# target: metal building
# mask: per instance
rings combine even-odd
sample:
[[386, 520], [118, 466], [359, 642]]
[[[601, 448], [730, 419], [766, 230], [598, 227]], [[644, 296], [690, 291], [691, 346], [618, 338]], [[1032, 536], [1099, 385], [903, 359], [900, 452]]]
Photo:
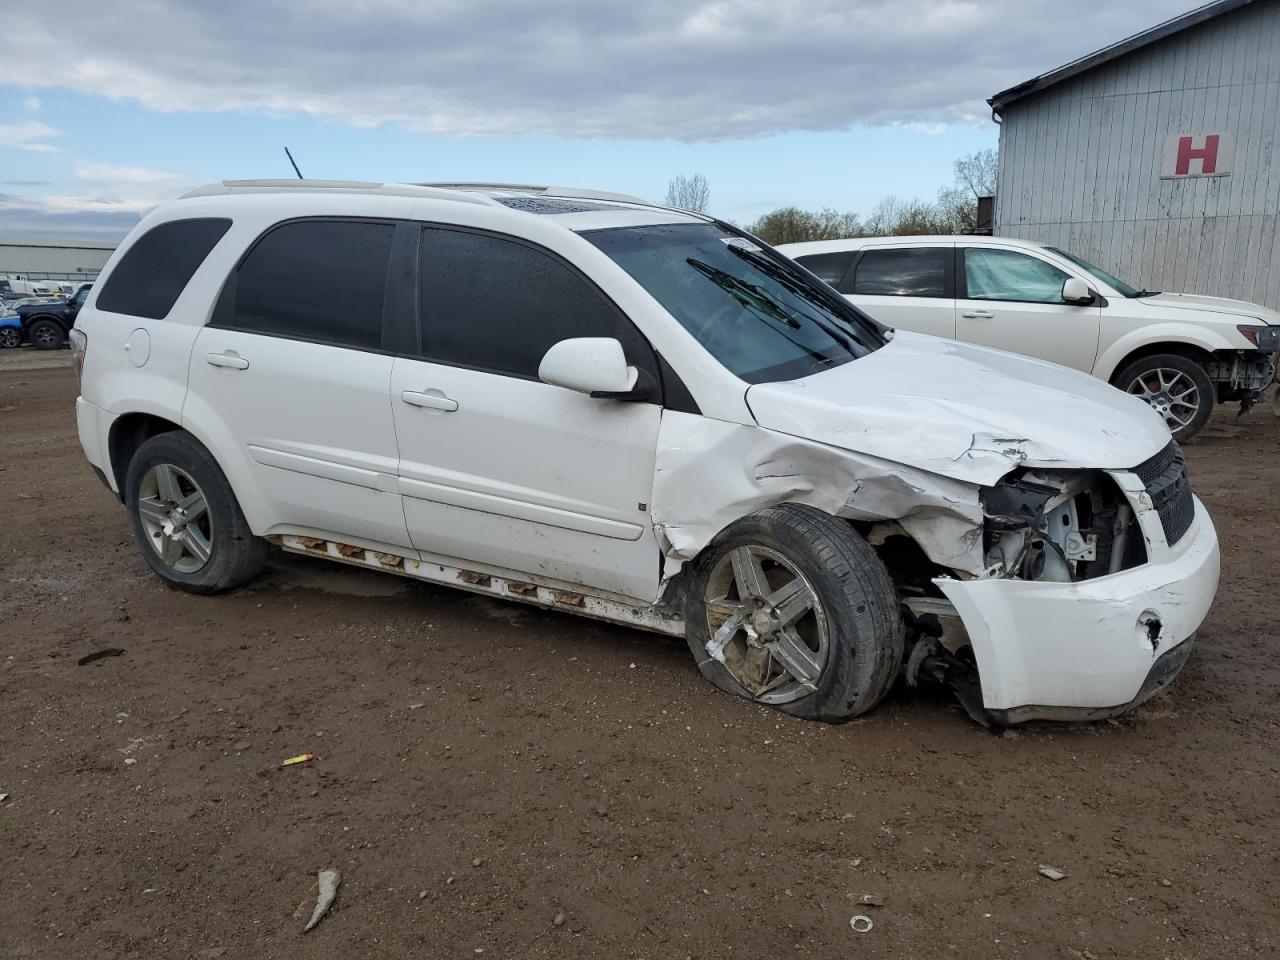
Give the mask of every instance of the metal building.
[[1218, 0], [995, 95], [988, 101], [1001, 124], [995, 234], [1046, 242], [1077, 254], [1133, 284], [1151, 289], [1232, 297], [1280, 308], [1280, 155], [1280, 0]]
[[0, 277], [39, 280], [93, 280], [118, 244], [114, 242], [80, 241], [43, 241], [15, 239], [0, 239]]

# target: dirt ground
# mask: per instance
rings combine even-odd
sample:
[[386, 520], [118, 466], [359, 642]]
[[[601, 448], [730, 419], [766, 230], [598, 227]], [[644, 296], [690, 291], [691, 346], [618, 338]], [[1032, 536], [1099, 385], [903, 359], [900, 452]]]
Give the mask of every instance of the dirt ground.
[[[0, 958], [437, 957], [1207, 958], [1275, 957], [1280, 949], [1278, 640], [1280, 420], [1262, 408], [1237, 425], [1226, 410], [1188, 450], [1193, 485], [1212, 511], [1225, 547], [1223, 584], [1189, 665], [1170, 691], [1118, 722], [1036, 727], [1003, 738], [984, 732], [942, 696], [916, 697], [901, 689], [867, 718], [838, 728], [798, 721], [723, 695], [699, 678], [682, 643], [307, 559], [278, 556], [264, 579], [230, 596], [203, 599], [171, 591], [150, 574], [132, 544], [124, 511], [91, 474], [76, 442], [67, 354], [46, 358], [25, 350], [0, 354], [0, 794]], [[330, 866], [344, 875], [335, 909], [305, 937], [297, 907], [310, 911], [316, 871]], [[79, 667], [78, 658], [110, 646], [125, 653]], [[281, 770], [280, 760], [307, 751], [317, 760]], [[855, 934], [848, 920], [861, 912], [875, 929]], [[1058, 883], [1037, 875], [1041, 864], [1067, 872]]]

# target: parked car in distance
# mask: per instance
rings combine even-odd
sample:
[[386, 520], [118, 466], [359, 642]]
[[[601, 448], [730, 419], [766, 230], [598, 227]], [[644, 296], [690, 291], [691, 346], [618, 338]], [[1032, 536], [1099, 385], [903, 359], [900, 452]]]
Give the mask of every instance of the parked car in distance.
[[21, 324], [21, 319], [15, 314], [6, 314], [4, 310], [0, 309], [0, 349], [14, 348], [20, 346], [23, 340]]
[[43, 299], [34, 303], [23, 303], [15, 308], [22, 320], [23, 338], [39, 349], [54, 349], [64, 345], [80, 311], [92, 288], [92, 284], [84, 284], [71, 300], [57, 298]]
[[1245, 411], [1261, 397], [1274, 377], [1274, 356], [1280, 349], [1280, 312], [1242, 301], [1149, 291], [1134, 287], [1069, 252], [1024, 240], [971, 236], [865, 238], [789, 244], [778, 247], [878, 320], [891, 326], [1028, 355], [1085, 371], [1145, 400], [1164, 417], [1175, 439], [1185, 441], [1202, 428], [1216, 403], [1239, 400]]
[[801, 717], [840, 722], [873, 708], [899, 676], [947, 682], [972, 715], [986, 722], [1115, 715], [1152, 695], [1178, 674], [1218, 585], [1217, 534], [1162, 420], [1140, 401], [1079, 372], [1027, 358], [882, 327], [788, 259], [725, 223], [614, 194], [555, 188], [260, 181], [211, 184], [148, 213], [113, 254], [71, 333], [79, 438], [90, 464], [125, 505], [142, 557], [167, 584], [208, 594], [246, 583], [262, 569], [268, 542], [287, 550], [686, 638], [698, 670], [717, 687]]

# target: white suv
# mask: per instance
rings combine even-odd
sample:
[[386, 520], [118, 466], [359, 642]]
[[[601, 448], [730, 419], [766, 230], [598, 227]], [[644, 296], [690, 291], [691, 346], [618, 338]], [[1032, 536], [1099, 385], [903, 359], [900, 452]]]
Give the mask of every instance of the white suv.
[[1219, 545], [1162, 420], [1142, 403], [1080, 373], [1025, 358], [885, 329], [775, 251], [712, 219], [589, 190], [292, 182], [211, 184], [149, 213], [113, 255], [74, 329], [79, 437], [90, 462], [127, 507], [142, 556], [167, 583], [206, 594], [243, 584], [261, 570], [267, 545], [687, 638], [699, 670], [720, 688], [801, 716], [837, 722], [872, 708], [898, 676], [949, 683], [973, 715], [987, 722], [1113, 714], [1153, 694], [1179, 671], [1217, 587]]
[[1176, 440], [1184, 441], [1202, 429], [1216, 402], [1240, 400], [1245, 411], [1261, 397], [1273, 379], [1274, 356], [1280, 349], [1280, 313], [1260, 305], [1226, 299], [1154, 292], [1136, 288], [1066, 251], [1023, 240], [970, 236], [922, 236], [855, 239], [788, 244], [778, 247], [878, 320], [901, 328], [1020, 353], [1083, 370], [1141, 397], [1163, 415]]

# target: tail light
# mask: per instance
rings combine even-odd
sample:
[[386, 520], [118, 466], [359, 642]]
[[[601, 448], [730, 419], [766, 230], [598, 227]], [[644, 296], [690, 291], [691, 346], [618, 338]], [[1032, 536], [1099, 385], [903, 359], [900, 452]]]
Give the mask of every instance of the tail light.
[[81, 384], [88, 339], [86, 334], [82, 330], [73, 327], [69, 334], [69, 341], [72, 364], [77, 376], [78, 389]]

